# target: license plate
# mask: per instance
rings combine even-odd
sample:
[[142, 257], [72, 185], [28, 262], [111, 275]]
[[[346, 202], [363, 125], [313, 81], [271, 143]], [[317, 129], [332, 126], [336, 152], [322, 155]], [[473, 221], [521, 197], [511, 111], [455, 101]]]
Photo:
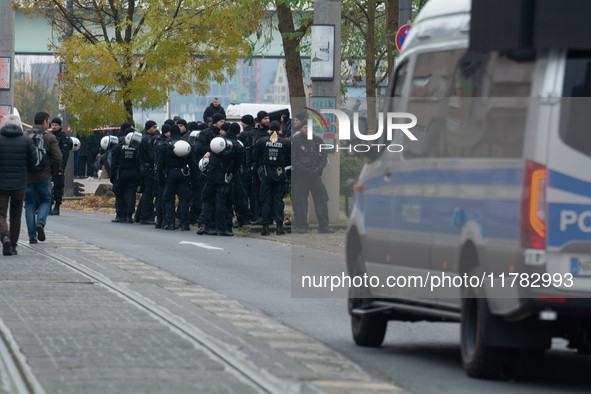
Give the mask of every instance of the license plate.
[[591, 276], [591, 259], [587, 258], [584, 259], [576, 257], [571, 257], [571, 274], [579, 276]]

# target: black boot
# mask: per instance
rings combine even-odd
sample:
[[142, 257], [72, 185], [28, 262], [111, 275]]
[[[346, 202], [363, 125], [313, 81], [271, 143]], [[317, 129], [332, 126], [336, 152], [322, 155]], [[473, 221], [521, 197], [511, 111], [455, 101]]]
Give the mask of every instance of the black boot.
[[190, 231], [190, 226], [188, 225], [181, 225], [180, 229], [182, 230], [180, 231]]
[[206, 234], [207, 232], [207, 226], [204, 224], [200, 224], [198, 229], [196, 233], [196, 234], [201, 235]]
[[127, 215], [126, 222], [127, 223], [134, 223], [133, 215], [129, 214], [131, 215]]
[[111, 222], [117, 223], [124, 222], [125, 222], [125, 220], [124, 216], [120, 215], [116, 215], [116, 218], [111, 220]]
[[277, 223], [276, 235], [285, 235], [285, 231], [283, 229], [283, 224], [284, 223], [281, 222]]
[[270, 234], [269, 225], [267, 224], [263, 224], [263, 226], [261, 234], [263, 236], [269, 236]]
[[57, 216], [61, 215], [60, 214], [60, 205], [58, 205], [56, 204], [52, 211], [52, 215]]
[[162, 221], [156, 221], [155, 226], [156, 229], [161, 229], [162, 227]]
[[169, 230], [174, 231], [175, 229], [175, 228], [174, 224], [168, 224], [163, 227], [165, 231], [166, 230]]
[[5, 236], [2, 240], [3, 251], [3, 255], [6, 256], [11, 256], [12, 254], [12, 250], [11, 252], [12, 246], [12, 244], [10, 238], [7, 236]]

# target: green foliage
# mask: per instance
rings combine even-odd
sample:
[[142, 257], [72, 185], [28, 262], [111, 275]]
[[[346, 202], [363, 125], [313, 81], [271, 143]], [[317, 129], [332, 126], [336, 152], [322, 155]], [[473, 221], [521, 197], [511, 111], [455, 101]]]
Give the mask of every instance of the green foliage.
[[350, 156], [346, 154], [341, 154], [340, 171], [340, 195], [344, 195], [346, 191], [346, 184], [350, 178], [357, 180], [365, 162], [363, 158], [358, 157]]
[[58, 42], [54, 48], [57, 60], [65, 64], [65, 72], [61, 75], [59, 93], [64, 104], [75, 117], [71, 125], [81, 131], [108, 124], [117, 124], [132, 117], [134, 108], [144, 110], [162, 107], [173, 91], [186, 95], [195, 93], [206, 94], [211, 80], [221, 84], [234, 74], [236, 62], [251, 49], [245, 38], [256, 30], [258, 20], [263, 13], [262, 0], [153, 0], [149, 1], [95, 0], [73, 0], [73, 9], [68, 9], [68, 2], [59, 0], [24, 0], [14, 3], [15, 8], [23, 8], [27, 15], [42, 14], [58, 32]]

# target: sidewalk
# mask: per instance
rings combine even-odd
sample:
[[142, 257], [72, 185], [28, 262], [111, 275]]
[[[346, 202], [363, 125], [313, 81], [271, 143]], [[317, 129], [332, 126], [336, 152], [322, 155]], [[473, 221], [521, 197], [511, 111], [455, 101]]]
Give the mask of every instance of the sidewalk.
[[[225, 296], [189, 282], [138, 260], [48, 231], [48, 242], [36, 245], [40, 252], [52, 254], [58, 261], [23, 245], [19, 246], [19, 256], [0, 258], [0, 315], [6, 328], [12, 333], [33, 374], [46, 393], [240, 393], [261, 392], [261, 388], [235, 366], [250, 371], [279, 390], [269, 392], [382, 393], [404, 392], [400, 388], [371, 376], [324, 345], [261, 314]], [[198, 344], [195, 340], [199, 335], [206, 340]]]

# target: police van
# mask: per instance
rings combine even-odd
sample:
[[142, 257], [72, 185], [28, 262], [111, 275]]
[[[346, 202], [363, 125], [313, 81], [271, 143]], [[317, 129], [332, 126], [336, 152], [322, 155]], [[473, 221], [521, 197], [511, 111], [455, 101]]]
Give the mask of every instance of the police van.
[[[579, 42], [572, 49], [567, 37], [561, 42], [544, 44], [544, 36], [519, 36], [509, 49], [500, 34], [495, 37], [495, 12], [511, 16], [503, 28], [513, 21], [516, 35], [523, 33], [523, 26], [560, 18], [543, 17], [557, 9], [544, 10], [542, 1], [503, 2], [508, 7], [522, 7], [532, 2], [537, 8], [530, 19], [524, 9], [502, 10], [491, 8], [492, 0], [430, 0], [420, 12], [407, 38], [390, 81], [387, 102], [382, 112], [413, 113], [419, 122], [412, 130], [418, 141], [412, 141], [401, 132], [393, 140], [405, 148], [399, 153], [373, 151], [364, 154], [367, 160], [357, 182], [347, 235], [347, 268], [350, 276], [378, 276], [382, 285], [351, 287], [349, 305], [354, 341], [361, 346], [381, 346], [389, 320], [412, 321], [460, 321], [462, 363], [470, 377], [493, 378], [531, 373], [555, 337], [567, 338], [570, 347], [591, 354], [591, 45]], [[483, 285], [440, 286], [434, 289], [417, 285], [391, 286], [387, 278], [440, 277], [447, 275], [481, 277]], [[569, 8], [573, 31], [591, 16]], [[544, 29], [531, 29], [537, 35]]]

